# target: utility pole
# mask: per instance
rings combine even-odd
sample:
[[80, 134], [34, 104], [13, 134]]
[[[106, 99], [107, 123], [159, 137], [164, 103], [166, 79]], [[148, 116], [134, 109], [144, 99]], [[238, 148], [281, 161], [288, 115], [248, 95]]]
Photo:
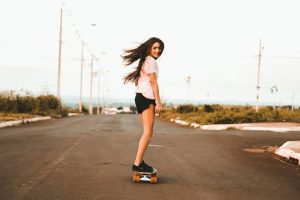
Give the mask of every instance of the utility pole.
[[295, 95], [293, 91], [292, 96], [292, 111], [294, 111], [294, 101]]
[[190, 88], [191, 76], [188, 76], [186, 79], [188, 89], [187, 87], [187, 103], [190, 103]]
[[94, 57], [92, 54], [91, 65], [91, 75], [90, 79], [91, 77], [90, 82], [90, 95], [89, 110], [89, 114], [92, 115], [93, 113], [93, 98], [92, 100], [93, 96], [92, 98], [93, 83], [93, 61]]
[[[102, 87], [102, 107], [101, 114], [104, 114], [105, 105], [105, 101], [104, 96], [105, 98], [104, 94], [105, 90], [104, 80], [103, 82]], [[104, 76], [104, 71], [102, 71], [102, 75]]]
[[63, 14], [63, 10], [61, 7], [60, 16], [60, 25], [59, 40], [59, 48], [58, 63], [58, 71], [57, 86], [57, 98], [60, 99], [60, 81], [61, 77], [60, 79], [61, 71], [61, 58], [62, 42], [62, 26]]
[[[99, 108], [101, 103], [101, 106], [101, 113], [103, 116], [104, 112], [104, 106], [105, 108], [104, 99], [104, 95], [105, 89], [104, 84], [105, 76], [105, 72], [102, 68], [102, 71], [100, 66], [99, 64], [99, 75], [98, 90], [98, 106]], [[101, 95], [100, 91], [102, 86], [102, 101], [102, 103], [101, 100]], [[101, 52], [102, 56], [106, 55], [106, 52]], [[103, 58], [103, 62], [105, 61], [104, 57], [101, 58]], [[102, 78], [100, 72], [100, 70], [102, 73]], [[101, 84], [101, 79], [102, 81], [102, 85]], [[99, 113], [100, 115], [100, 112]]]
[[258, 64], [257, 79], [257, 85], [256, 90], [257, 88], [256, 99], [256, 112], [258, 112], [259, 108], [259, 97], [260, 81], [260, 68], [261, 62], [262, 52], [264, 48], [265, 47], [261, 47], [261, 40], [260, 38], [259, 49], [259, 59]]
[[211, 104], [209, 102], [209, 91], [207, 91], [207, 97], [206, 95], [207, 99], [207, 105]]
[[99, 70], [97, 74], [98, 76], [98, 95], [97, 110], [97, 115], [101, 114], [100, 113], [100, 68], [99, 66]]
[[83, 55], [84, 43], [82, 40], [81, 53], [81, 57], [80, 72], [80, 97], [79, 108], [79, 112], [82, 112], [82, 90], [83, 74], [83, 64], [84, 60]]
[[[98, 84], [97, 88], [98, 86], [97, 91], [98, 89], [97, 94], [98, 92], [97, 97], [97, 115], [101, 114], [100, 113], [100, 81], [101, 83], [100, 78], [101, 78], [100, 76], [100, 72], [101, 68], [99, 62], [97, 62], [98, 64], [98, 71], [96, 73], [98, 77]], [[95, 57], [96, 61], [100, 60], [99, 59]]]

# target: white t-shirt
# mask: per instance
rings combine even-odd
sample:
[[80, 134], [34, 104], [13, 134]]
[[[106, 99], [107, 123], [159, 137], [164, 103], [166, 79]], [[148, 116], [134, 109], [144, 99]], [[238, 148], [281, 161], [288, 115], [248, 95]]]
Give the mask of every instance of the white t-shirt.
[[150, 74], [155, 73], [158, 78], [158, 66], [156, 61], [153, 57], [149, 56], [147, 56], [142, 66], [139, 79], [138, 78], [138, 83], [135, 89], [135, 92], [138, 93], [142, 93], [144, 97], [148, 98], [149, 99], [155, 99], [152, 87], [150, 80]]

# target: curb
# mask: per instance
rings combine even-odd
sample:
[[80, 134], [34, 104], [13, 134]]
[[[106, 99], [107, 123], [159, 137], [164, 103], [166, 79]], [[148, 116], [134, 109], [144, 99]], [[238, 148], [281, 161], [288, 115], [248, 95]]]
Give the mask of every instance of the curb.
[[26, 118], [21, 120], [9, 121], [0, 123], [0, 128], [2, 128], [10, 126], [14, 126], [26, 123], [39, 121], [44, 120], [48, 120], [52, 118], [48, 116], [44, 117], [40, 117], [30, 118]]
[[194, 122], [190, 124], [188, 124], [190, 123], [183, 120], [179, 120], [181, 119], [178, 117], [175, 119], [172, 118], [168, 121], [173, 122], [180, 125], [186, 126], [190, 125], [191, 127], [198, 128], [200, 127], [200, 124], [194, 123]]
[[300, 131], [300, 126], [296, 126], [280, 127], [276, 127], [272, 126], [268, 127], [264, 127], [260, 125], [248, 124], [217, 124], [213, 125], [204, 125], [200, 126], [201, 129], [206, 130], [222, 130], [235, 129], [240, 130], [259, 131], [265, 131], [280, 132], [299, 131]]
[[77, 113], [68, 113], [68, 117], [77, 116], [83, 116], [85, 114]]
[[190, 126], [194, 128], [199, 128], [203, 130], [239, 130], [258, 131], [265, 131], [280, 132], [299, 131], [300, 131], [300, 126], [298, 125], [271, 125], [265, 126], [258, 123], [251, 123], [231, 124], [219, 124], [201, 125], [199, 124], [194, 122], [190, 123], [186, 121], [182, 120], [178, 117], [169, 119], [170, 122], [173, 122], [180, 125], [186, 126]]
[[266, 131], [281, 132], [287, 132], [291, 130], [287, 128], [285, 128], [271, 127], [267, 128], [269, 127], [242, 127], [241, 130], [245, 130], [260, 131]]
[[279, 158], [283, 159], [288, 162], [293, 164], [300, 165], [300, 141], [290, 141], [286, 142], [275, 151], [275, 153]]

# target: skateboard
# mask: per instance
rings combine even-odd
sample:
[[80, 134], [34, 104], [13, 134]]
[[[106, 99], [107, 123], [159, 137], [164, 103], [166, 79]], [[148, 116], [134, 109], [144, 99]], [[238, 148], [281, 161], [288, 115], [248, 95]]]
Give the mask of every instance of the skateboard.
[[134, 183], [145, 182], [149, 182], [153, 184], [156, 184], [157, 182], [157, 169], [155, 169], [154, 172], [150, 173], [152, 172], [139, 172], [135, 171], [133, 175], [133, 181]]

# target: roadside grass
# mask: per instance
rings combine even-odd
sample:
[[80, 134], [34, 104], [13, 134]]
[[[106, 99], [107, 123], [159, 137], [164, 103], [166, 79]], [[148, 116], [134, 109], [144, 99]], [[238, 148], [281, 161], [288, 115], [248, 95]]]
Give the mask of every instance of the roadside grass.
[[0, 112], [0, 122], [6, 121], [19, 120], [27, 118], [32, 118], [36, 116], [36, 115], [31, 114], [19, 113], [6, 113]]
[[194, 122], [202, 125], [207, 124], [226, 124], [247, 123], [270, 122], [300, 122], [300, 110], [296, 108], [293, 112], [289, 106], [283, 107], [277, 107], [274, 111], [274, 108], [269, 106], [261, 107], [257, 113], [253, 107], [249, 106], [239, 106], [205, 105], [180, 105], [176, 107], [165, 107], [163, 111], [160, 115], [161, 119], [167, 120], [179, 118], [190, 123]]

